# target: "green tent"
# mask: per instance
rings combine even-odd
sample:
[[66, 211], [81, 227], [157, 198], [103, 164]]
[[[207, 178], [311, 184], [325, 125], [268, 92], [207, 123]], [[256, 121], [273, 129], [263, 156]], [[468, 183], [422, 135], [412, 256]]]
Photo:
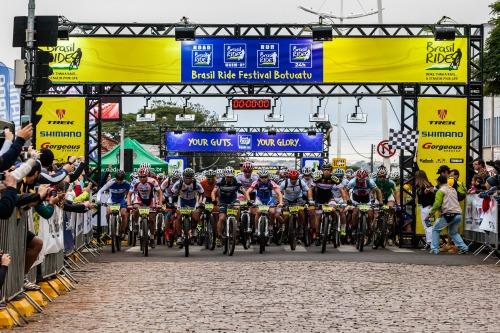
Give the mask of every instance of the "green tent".
[[[137, 140], [125, 137], [124, 142], [125, 149], [132, 149], [133, 153], [133, 167], [134, 171], [137, 171], [141, 164], [146, 164], [150, 165], [151, 171], [155, 173], [167, 173], [168, 164], [164, 161], [154, 156], [143, 147]], [[115, 172], [119, 170], [119, 163], [120, 145], [117, 145], [110, 151], [101, 157], [101, 169], [104, 173], [106, 171]]]

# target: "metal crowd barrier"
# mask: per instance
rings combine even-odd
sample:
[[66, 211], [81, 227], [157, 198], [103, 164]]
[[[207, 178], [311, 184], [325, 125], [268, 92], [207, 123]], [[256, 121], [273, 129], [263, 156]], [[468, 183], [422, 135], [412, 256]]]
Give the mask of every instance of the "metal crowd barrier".
[[12, 299], [23, 292], [25, 262], [26, 242], [27, 218], [26, 212], [23, 212], [19, 219], [16, 210], [9, 219], [4, 220], [0, 220], [0, 248], [5, 253], [9, 253], [12, 259], [8, 269], [7, 275], [1, 291], [1, 301], [8, 301]]
[[[489, 209], [496, 208], [496, 214], [491, 214], [487, 216], [488, 225], [483, 224], [484, 213], [482, 209], [482, 200], [476, 194], [472, 195], [468, 194], [466, 200], [465, 217], [464, 240], [476, 250], [472, 253], [477, 256], [482, 253], [486, 252], [487, 254], [483, 261], [485, 261], [495, 253], [500, 260], [500, 206], [492, 197], [492, 204]], [[499, 259], [496, 264], [500, 264]]]

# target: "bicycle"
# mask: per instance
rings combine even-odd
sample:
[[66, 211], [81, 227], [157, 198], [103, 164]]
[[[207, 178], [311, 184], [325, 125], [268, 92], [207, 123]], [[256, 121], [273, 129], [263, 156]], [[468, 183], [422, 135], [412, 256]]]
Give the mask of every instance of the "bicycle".
[[214, 206], [212, 203], [205, 203], [201, 213], [200, 220], [202, 224], [202, 234], [198, 236], [202, 239], [202, 244], [204, 244], [205, 248], [210, 250], [214, 250], [216, 242], [216, 234], [214, 218], [212, 213]]
[[367, 233], [368, 225], [368, 213], [373, 207], [369, 204], [361, 204], [356, 205], [359, 211], [358, 222], [356, 233], [356, 248], [360, 252], [362, 252], [365, 244], [365, 237]]
[[309, 247], [312, 243], [312, 230], [310, 220], [310, 216], [311, 212], [308, 210], [306, 210], [304, 216], [303, 226], [304, 234], [304, 245], [305, 247]]
[[165, 235], [166, 227], [165, 218], [163, 214], [163, 212], [159, 212], [156, 216], [156, 225], [157, 241], [157, 245], [163, 245], [166, 243], [166, 239]]
[[252, 228], [250, 214], [248, 207], [248, 201], [240, 201], [240, 234], [241, 242], [244, 248], [245, 249], [249, 249], [251, 245], [252, 239]]
[[139, 235], [141, 251], [146, 258], [149, 253], [150, 239], [151, 235], [149, 227], [149, 217], [150, 213], [154, 213], [154, 209], [147, 207], [138, 208], [140, 222], [139, 225]]
[[191, 235], [191, 231], [192, 213], [193, 213], [195, 209], [190, 207], [184, 207], [179, 209], [182, 219], [182, 246], [184, 247], [185, 253], [185, 257], [189, 257], [189, 247], [191, 239], [190, 240]]
[[237, 238], [237, 232], [236, 234], [237, 226], [237, 222], [238, 210], [237, 206], [227, 206], [226, 219], [223, 229], [223, 244], [224, 246], [223, 250], [223, 254], [227, 254], [231, 257], [234, 253]]
[[137, 235], [139, 234], [139, 226], [136, 219], [134, 217], [132, 213], [132, 210], [130, 210], [129, 215], [129, 219], [128, 230], [129, 228], [128, 235], [128, 245], [134, 247], [136, 246]]
[[[321, 205], [322, 211], [319, 230], [321, 234], [319, 234], [321, 246], [321, 253], [325, 253], [328, 240], [331, 239], [335, 249], [339, 244], [340, 218], [340, 216], [336, 210], [332, 206], [325, 204]], [[336, 212], [337, 219], [334, 221], [332, 213]]]
[[297, 237], [298, 221], [299, 221], [298, 217], [299, 211], [304, 210], [304, 207], [299, 205], [291, 205], [293, 206], [288, 206], [288, 211], [289, 215], [288, 220], [288, 239], [291, 250], [293, 251], [296, 249], [297, 241]]
[[266, 205], [259, 205], [257, 215], [258, 213], [258, 226], [256, 231], [259, 244], [259, 253], [262, 254], [265, 250], [266, 245], [269, 234], [269, 219], [268, 215], [270, 206]]
[[376, 249], [380, 246], [383, 248], [385, 248], [389, 237], [390, 229], [393, 225], [393, 213], [392, 215], [393, 210], [387, 205], [383, 205], [380, 209], [378, 209], [379, 213], [376, 222], [374, 234], [374, 243], [373, 248]]
[[112, 253], [115, 253], [116, 251], [120, 251], [121, 246], [120, 227], [121, 224], [120, 205], [110, 204], [103, 204], [103, 206], [109, 207], [110, 212], [109, 217], [109, 232], [111, 239], [111, 245]]
[[166, 207], [165, 212], [168, 216], [168, 218], [166, 218], [164, 232], [163, 236], [166, 244], [170, 249], [174, 244], [174, 227], [173, 229], [174, 220], [176, 209], [175, 207]]

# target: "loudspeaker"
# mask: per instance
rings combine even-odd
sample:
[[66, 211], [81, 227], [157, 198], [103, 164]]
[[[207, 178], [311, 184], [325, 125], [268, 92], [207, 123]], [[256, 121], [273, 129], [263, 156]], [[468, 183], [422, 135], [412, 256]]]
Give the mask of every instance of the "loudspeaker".
[[[35, 16], [35, 46], [57, 46], [58, 30], [58, 16]], [[19, 17], [14, 17], [13, 42], [13, 47], [22, 47], [26, 46], [26, 40], [27, 18], [26, 16], [21, 16]]]
[[195, 28], [193, 27], [188, 26], [184, 27], [183, 26], [181, 27], [176, 27], [175, 30], [175, 37], [176, 41], [190, 41], [195, 40]]
[[127, 172], [132, 172], [133, 170], [133, 149], [124, 149], [124, 171]]
[[434, 29], [434, 40], [439, 41], [443, 40], [448, 41], [455, 40], [455, 36], [456, 32], [454, 27], [444, 27], [436, 26]]

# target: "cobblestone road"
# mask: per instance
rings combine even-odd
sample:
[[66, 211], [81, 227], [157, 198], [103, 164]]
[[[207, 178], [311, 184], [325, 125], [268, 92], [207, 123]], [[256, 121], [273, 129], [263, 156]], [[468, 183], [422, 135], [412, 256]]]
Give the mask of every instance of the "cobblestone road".
[[245, 262], [227, 261], [196, 261], [189, 258], [179, 262], [152, 262], [139, 257], [135, 261], [91, 263], [77, 275], [80, 280], [77, 290], [58, 298], [42, 314], [30, 318], [31, 324], [17, 330], [29, 332], [221, 332], [229, 331], [253, 332], [418, 332], [500, 332], [500, 268], [491, 265], [443, 266], [333, 261], [249, 261]]

